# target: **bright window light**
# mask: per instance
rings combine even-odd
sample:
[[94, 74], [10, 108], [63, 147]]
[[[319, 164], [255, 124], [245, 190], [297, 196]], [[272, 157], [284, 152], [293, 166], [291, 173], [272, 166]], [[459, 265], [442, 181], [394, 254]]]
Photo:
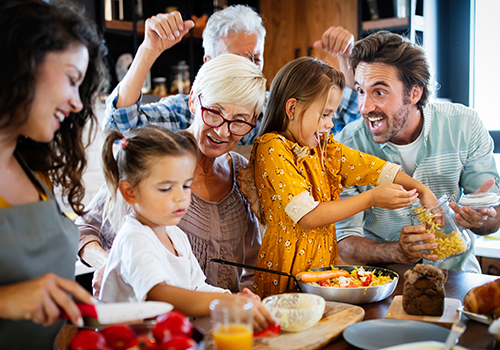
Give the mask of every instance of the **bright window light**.
[[498, 60], [500, 42], [497, 36], [498, 32], [498, 15], [500, 12], [500, 1], [496, 0], [475, 0], [475, 29], [474, 38], [475, 48], [474, 52], [473, 80], [474, 86], [473, 107], [479, 114], [489, 130], [500, 130], [500, 110], [498, 107], [499, 96], [496, 89], [497, 85], [500, 81], [500, 70]]

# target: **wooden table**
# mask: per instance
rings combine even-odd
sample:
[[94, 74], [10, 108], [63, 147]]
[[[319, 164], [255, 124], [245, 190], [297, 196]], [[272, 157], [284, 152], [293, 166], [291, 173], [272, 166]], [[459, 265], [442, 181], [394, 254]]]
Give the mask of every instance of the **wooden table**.
[[[468, 291], [472, 288], [494, 280], [499, 277], [488, 275], [459, 272], [448, 270], [448, 279], [445, 285], [445, 293], [446, 297], [462, 300]], [[467, 320], [466, 325], [466, 330], [460, 339], [458, 344], [467, 348], [474, 350], [493, 350], [495, 347], [495, 337], [488, 332], [488, 326], [471, 320]], [[402, 295], [404, 282], [404, 272], [413, 265], [405, 265], [395, 264], [383, 267], [396, 271], [400, 277], [398, 284], [393, 294], [388, 298], [380, 302], [362, 305], [365, 311], [365, 316], [364, 320], [380, 319], [384, 318], [395, 295]], [[324, 350], [332, 350], [359, 349], [351, 345], [342, 338], [341, 338], [325, 347]]]

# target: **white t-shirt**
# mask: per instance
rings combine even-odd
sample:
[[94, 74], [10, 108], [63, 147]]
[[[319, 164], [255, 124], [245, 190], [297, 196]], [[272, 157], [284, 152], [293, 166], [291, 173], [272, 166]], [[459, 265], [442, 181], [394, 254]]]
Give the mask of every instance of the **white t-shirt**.
[[166, 249], [151, 228], [142, 224], [129, 214], [114, 241], [105, 270], [99, 299], [106, 302], [140, 302], [145, 301], [148, 293], [155, 285], [162, 283], [195, 291], [207, 292], [230, 293], [230, 291], [209, 285], [205, 283], [206, 278], [193, 254], [186, 234], [176, 226], [167, 226], [166, 231], [179, 255], [175, 255]]
[[419, 136], [416, 140], [409, 144], [403, 145], [397, 145], [391, 142], [387, 142], [391, 147], [397, 151], [400, 156], [401, 161], [403, 170], [407, 175], [412, 176], [414, 172], [415, 168], [418, 150], [419, 150], [423, 141], [423, 130]]

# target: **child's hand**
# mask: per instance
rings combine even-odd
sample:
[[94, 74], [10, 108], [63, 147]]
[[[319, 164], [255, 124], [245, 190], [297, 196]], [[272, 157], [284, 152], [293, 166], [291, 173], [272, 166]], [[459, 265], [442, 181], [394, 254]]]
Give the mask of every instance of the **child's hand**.
[[268, 328], [269, 323], [277, 325], [277, 322], [261, 302], [260, 297], [252, 292], [248, 288], [244, 288], [243, 292], [237, 294], [251, 298], [254, 305], [253, 312], [253, 321], [254, 333]]
[[378, 186], [373, 189], [369, 191], [372, 197], [372, 205], [375, 206], [386, 209], [396, 209], [405, 207], [409, 206], [414, 203], [417, 199], [419, 195], [416, 189], [411, 190], [407, 191], [400, 185], [391, 183]]
[[425, 189], [420, 191], [419, 193], [420, 203], [421, 205], [427, 208], [431, 208], [435, 203], [437, 200], [436, 196], [433, 193], [427, 186], [423, 186], [425, 187]]

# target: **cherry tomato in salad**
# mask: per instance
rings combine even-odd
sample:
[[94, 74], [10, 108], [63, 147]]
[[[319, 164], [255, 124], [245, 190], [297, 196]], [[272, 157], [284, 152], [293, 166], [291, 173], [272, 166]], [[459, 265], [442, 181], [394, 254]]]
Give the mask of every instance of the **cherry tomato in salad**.
[[324, 280], [325, 281], [321, 281], [320, 284], [319, 282], [320, 286], [327, 287], [331, 286], [331, 285], [328, 281]]
[[363, 286], [369, 286], [372, 281], [373, 277], [373, 275], [371, 274], [369, 275], [368, 275], [363, 283]]

